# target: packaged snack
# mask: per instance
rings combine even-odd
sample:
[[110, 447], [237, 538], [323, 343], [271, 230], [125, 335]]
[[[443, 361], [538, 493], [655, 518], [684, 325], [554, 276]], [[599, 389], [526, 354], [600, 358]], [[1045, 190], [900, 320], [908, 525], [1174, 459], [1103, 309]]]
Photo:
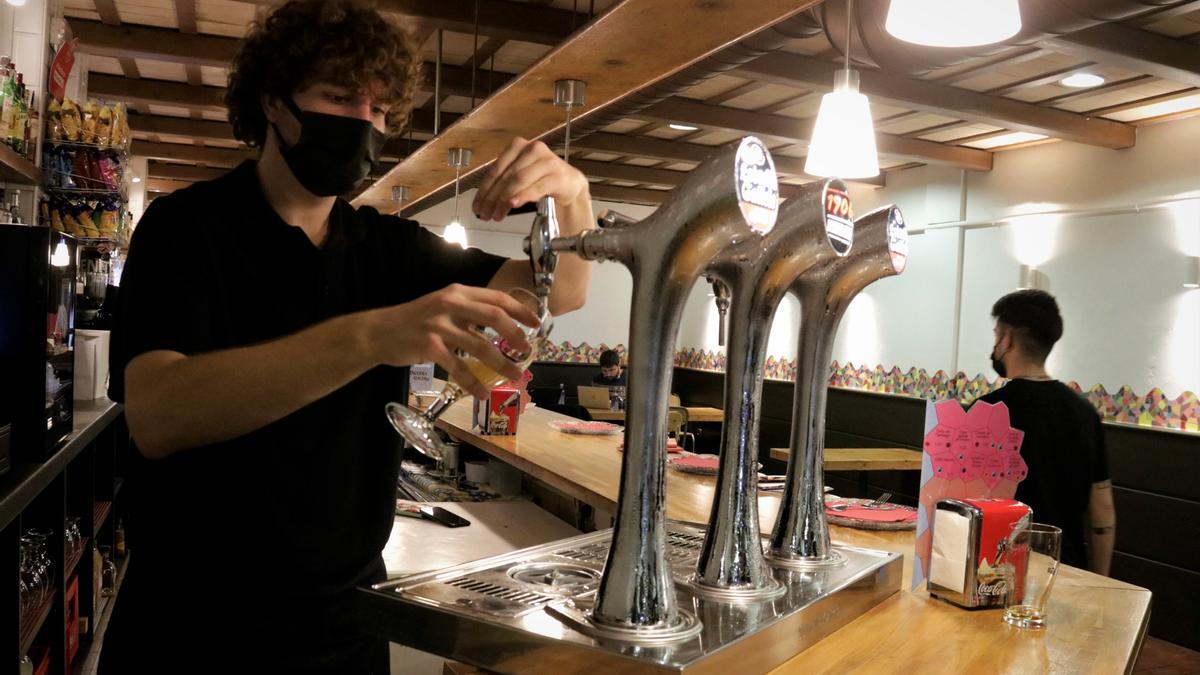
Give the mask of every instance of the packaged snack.
[[125, 148], [129, 137], [128, 128], [128, 118], [124, 103], [117, 103], [112, 108], [112, 124], [110, 132], [110, 147], [120, 150]]
[[61, 111], [61, 106], [57, 99], [52, 98], [47, 109], [47, 115], [46, 126], [50, 142], [60, 142], [64, 140], [62, 123], [60, 115]]
[[94, 144], [97, 143], [96, 130], [99, 119], [100, 111], [100, 107], [98, 103], [95, 99], [89, 99], [85, 104], [82, 111], [82, 129], [80, 141], [84, 143]]
[[87, 152], [80, 151], [71, 154], [71, 169], [72, 177], [78, 188], [83, 189], [93, 189], [96, 185], [90, 170]]
[[100, 109], [95, 127], [95, 141], [100, 147], [105, 148], [110, 146], [111, 140], [111, 134], [113, 119], [113, 111], [109, 106], [105, 106]]
[[71, 142], [79, 142], [81, 133], [81, 117], [79, 109], [71, 99], [64, 99], [60, 109], [60, 118], [63, 132], [61, 140]]

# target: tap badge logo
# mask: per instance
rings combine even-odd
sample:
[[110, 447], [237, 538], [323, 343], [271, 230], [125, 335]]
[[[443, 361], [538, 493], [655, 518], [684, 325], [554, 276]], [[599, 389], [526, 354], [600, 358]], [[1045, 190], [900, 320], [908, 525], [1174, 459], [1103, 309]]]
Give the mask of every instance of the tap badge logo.
[[845, 256], [853, 246], [854, 229], [852, 205], [850, 198], [845, 189], [837, 187], [831, 182], [825, 189], [825, 224], [827, 236], [831, 245], [839, 257]]
[[897, 274], [902, 273], [905, 269], [909, 249], [908, 234], [902, 214], [898, 208], [892, 208], [890, 212], [887, 229], [888, 243], [893, 268]]
[[766, 234], [774, 227], [779, 203], [779, 195], [778, 182], [772, 158], [763, 143], [755, 137], [746, 137], [741, 142], [736, 155], [736, 171], [737, 191], [742, 213], [749, 226], [761, 234]]

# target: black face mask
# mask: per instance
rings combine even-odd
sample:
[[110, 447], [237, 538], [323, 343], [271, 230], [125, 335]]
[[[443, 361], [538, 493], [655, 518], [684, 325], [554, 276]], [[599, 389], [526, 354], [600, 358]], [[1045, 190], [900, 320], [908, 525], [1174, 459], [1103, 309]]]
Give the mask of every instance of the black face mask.
[[292, 98], [288, 97], [283, 101], [301, 125], [300, 139], [294, 144], [287, 145], [277, 126], [272, 124], [280, 141], [281, 153], [289, 168], [303, 187], [313, 194], [324, 197], [341, 195], [349, 192], [370, 173], [378, 161], [386, 136], [366, 120], [303, 110], [298, 107]]
[[993, 368], [1000, 377], [1005, 378], [1007, 370], [1004, 363], [996, 354], [996, 346], [994, 346], [990, 354], [991, 362]]

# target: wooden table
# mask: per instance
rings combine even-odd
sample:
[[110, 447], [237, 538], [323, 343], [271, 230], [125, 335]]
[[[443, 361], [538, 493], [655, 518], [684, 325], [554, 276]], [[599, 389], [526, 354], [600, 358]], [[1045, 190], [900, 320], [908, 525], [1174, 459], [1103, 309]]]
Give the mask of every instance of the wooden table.
[[[828, 471], [916, 470], [920, 470], [922, 465], [923, 452], [904, 448], [825, 448], [824, 453], [824, 468]], [[770, 455], [772, 459], [787, 461], [790, 455], [790, 448], [771, 448]]]
[[[778, 668], [775, 673], [909, 672], [914, 673], [1119, 673], [1131, 671], [1148, 624], [1150, 591], [1068, 566], [1062, 566], [1048, 604], [1049, 626], [1041, 631], [1024, 631], [1003, 625], [997, 610], [967, 611], [930, 598], [924, 590], [910, 591], [906, 582], [900, 592]], [[550, 429], [548, 422], [569, 418], [534, 407], [522, 415], [517, 436], [479, 436], [470, 431], [470, 404], [461, 402], [447, 410], [437, 425], [453, 437], [475, 446], [594, 507], [614, 513], [618, 494], [621, 457], [616, 448], [619, 436], [572, 436]], [[667, 516], [696, 523], [708, 520], [714, 488], [712, 478], [667, 471]], [[835, 542], [896, 552], [904, 555], [904, 580], [910, 579], [914, 538], [913, 532], [877, 532], [830, 526]], [[758, 498], [763, 532], [772, 527], [779, 502], [778, 495], [762, 493]]]
[[[688, 413], [688, 423], [719, 423], [724, 421], [724, 412], [718, 408], [703, 406], [684, 406]], [[586, 408], [593, 420], [606, 421], [625, 421], [625, 410], [615, 410]]]

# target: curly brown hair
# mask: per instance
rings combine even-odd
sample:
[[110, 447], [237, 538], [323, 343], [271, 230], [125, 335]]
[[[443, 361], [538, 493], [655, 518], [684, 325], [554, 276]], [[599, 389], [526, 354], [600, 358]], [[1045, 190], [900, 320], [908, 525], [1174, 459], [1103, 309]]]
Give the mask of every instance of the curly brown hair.
[[249, 145], [261, 147], [265, 141], [268, 121], [262, 108], [262, 94], [286, 97], [319, 81], [350, 82], [364, 89], [379, 86], [384, 93], [381, 102], [390, 106], [386, 117], [389, 134], [398, 133], [410, 114], [414, 92], [419, 80], [421, 63], [417, 47], [407, 32], [383, 17], [373, 8], [356, 0], [291, 0], [273, 11], [264, 21], [252, 24], [241, 49], [232, 63], [225, 100], [235, 137]]

